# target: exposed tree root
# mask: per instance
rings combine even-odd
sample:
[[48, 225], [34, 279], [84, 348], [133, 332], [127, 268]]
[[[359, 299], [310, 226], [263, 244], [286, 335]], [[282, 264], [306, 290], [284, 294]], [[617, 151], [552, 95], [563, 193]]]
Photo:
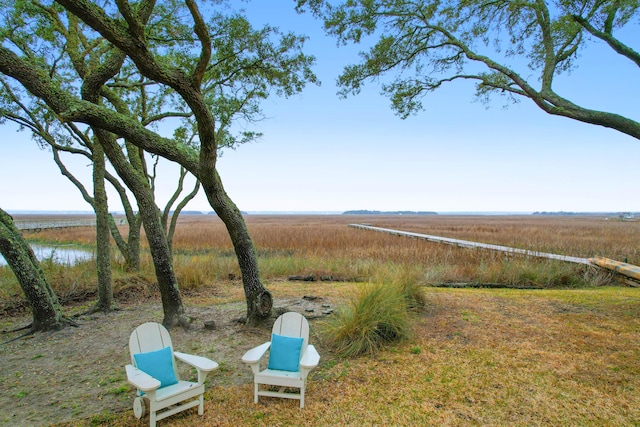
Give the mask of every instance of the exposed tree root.
[[64, 323], [61, 328], [57, 329], [58, 330], [64, 329], [64, 327], [69, 326], [75, 327], [79, 327], [78, 323], [76, 323], [73, 319], [66, 316], [63, 317]]
[[35, 334], [37, 332], [49, 332], [53, 333], [61, 330], [68, 326], [73, 327], [79, 327], [78, 323], [69, 317], [63, 316], [62, 320], [56, 327], [50, 328], [39, 328], [35, 327], [33, 322], [25, 326], [15, 329], [6, 331], [2, 331], [2, 334], [8, 334], [26, 330], [28, 331], [23, 334], [18, 336], [4, 342], [0, 343], [0, 345], [4, 345], [21, 339]]
[[[16, 341], [31, 335], [35, 334], [36, 331], [32, 329], [28, 329], [30, 330], [23, 334], [13, 338], [7, 341], [1, 343], [0, 345], [5, 345], [12, 342]], [[27, 328], [19, 328], [21, 329], [17, 329], [16, 331], [25, 329]]]
[[73, 318], [77, 318], [83, 316], [90, 315], [98, 313], [109, 314], [109, 313], [114, 311], [118, 311], [119, 309], [118, 307], [114, 305], [109, 308], [105, 308], [97, 304], [95, 306], [84, 311], [73, 315]]
[[177, 326], [182, 327], [186, 332], [191, 328], [191, 324], [194, 319], [184, 313], [180, 314], [175, 313], [170, 317], [165, 316], [162, 323], [165, 328], [170, 329]]
[[13, 333], [27, 329], [28, 329], [32, 328], [33, 324], [34, 323], [31, 323], [27, 325], [16, 329], [10, 330], [4, 330], [3, 329], [2, 334], [6, 334]]

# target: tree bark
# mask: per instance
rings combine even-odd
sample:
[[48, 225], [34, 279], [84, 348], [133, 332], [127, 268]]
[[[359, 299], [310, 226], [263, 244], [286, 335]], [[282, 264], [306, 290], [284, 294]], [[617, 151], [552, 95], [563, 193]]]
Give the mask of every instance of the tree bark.
[[127, 214], [128, 230], [128, 236], [126, 241], [121, 235], [115, 220], [111, 214], [109, 214], [109, 226], [111, 237], [113, 237], [117, 247], [124, 259], [124, 270], [128, 272], [135, 272], [140, 270], [140, 232], [141, 226], [138, 215], [133, 214], [131, 215]]
[[[210, 204], [224, 223], [231, 238], [238, 261], [242, 276], [243, 285], [247, 307], [246, 317], [247, 324], [254, 325], [259, 323], [270, 316], [273, 304], [272, 295], [261, 283], [257, 257], [253, 243], [241, 212], [227, 195], [216, 171], [212, 170], [209, 175], [202, 175], [205, 179], [201, 181], [207, 197]], [[205, 164], [209, 163], [205, 158]]]
[[[161, 296], [164, 314], [163, 324], [168, 328], [177, 325], [187, 327], [189, 323], [186, 317], [172, 263], [172, 258], [165, 232], [162, 226], [152, 190], [147, 180], [144, 164], [143, 150], [127, 144], [129, 155], [128, 160], [116, 140], [116, 135], [96, 126], [91, 126], [99, 144], [120, 176], [135, 196], [141, 216], [149, 245]], [[85, 76], [82, 88], [82, 98], [100, 106], [100, 90], [106, 81], [114, 76], [120, 70], [125, 59], [125, 54], [115, 48], [100, 66], [93, 70]], [[110, 243], [107, 235], [106, 244]]]
[[[168, 328], [178, 325], [187, 327], [189, 322], [186, 316], [176, 277], [173, 269], [172, 258], [167, 239], [161, 220], [160, 213], [156, 205], [153, 193], [144, 174], [140, 169], [140, 165], [132, 165], [123, 154], [120, 147], [112, 136], [108, 138], [101, 138], [101, 143], [110, 161], [120, 176], [134, 195], [136, 199], [149, 246], [162, 301], [164, 315], [163, 324]], [[135, 156], [128, 156], [133, 160]]]
[[[195, 2], [188, 1], [202, 49], [197, 67], [191, 73], [166, 63], [159, 63], [147, 47], [143, 32], [138, 31], [144, 26], [131, 14], [127, 14], [127, 27], [107, 18], [103, 10], [91, 2], [80, 0], [56, 0], [56, 2], [75, 15], [129, 56], [140, 72], [148, 78], [173, 88], [182, 98], [193, 113], [197, 124], [200, 146], [199, 158], [195, 160], [193, 150], [149, 131], [131, 118], [97, 106], [78, 103], [72, 95], [59, 89], [38, 69], [19, 58], [12, 51], [0, 47], [0, 70], [7, 75], [14, 76], [33, 94], [44, 99], [51, 108], [59, 114], [63, 120], [80, 121], [124, 137], [128, 142], [148, 151], [179, 163], [196, 176], [202, 183], [210, 204], [225, 224], [233, 243], [243, 277], [243, 283], [247, 304], [247, 322], [255, 323], [270, 315], [272, 305], [271, 294], [260, 281], [256, 253], [241, 213], [225, 192], [216, 169], [218, 147], [216, 137], [214, 116], [201, 91], [202, 75], [211, 55], [211, 42], [208, 38], [205, 25], [198, 14]], [[151, 244], [157, 227], [146, 222], [153, 220], [152, 215], [142, 211], [148, 201], [139, 198], [138, 202], [143, 218], [143, 223]], [[163, 264], [168, 255], [158, 248], [155, 254], [152, 248], [153, 261]], [[162, 275], [166, 274], [167, 278], [173, 274], [169, 266], [156, 265], [159, 282]], [[106, 152], [113, 165], [117, 149], [111, 150], [104, 146]], [[165, 319], [170, 325], [179, 313], [165, 313]], [[162, 287], [171, 283], [158, 283]]]
[[33, 320], [31, 332], [40, 331], [59, 330], [70, 324], [63, 315], [57, 296], [49, 284], [32, 249], [19, 232], [10, 216], [4, 210], [0, 209], [0, 251], [14, 273], [24, 292], [32, 312]]
[[96, 250], [97, 256], [98, 298], [95, 309], [107, 313], [115, 308], [112, 284], [109, 216], [106, 189], [105, 188], [105, 162], [104, 153], [100, 144], [94, 144], [93, 157], [94, 208], [96, 215], [96, 241], [97, 246]]
[[109, 213], [109, 227], [113, 238], [117, 246], [125, 261], [125, 271], [130, 272], [140, 271], [140, 249], [141, 229], [140, 216], [134, 212], [125, 189], [118, 180], [107, 175], [107, 178], [112, 184], [118, 193], [124, 209], [128, 225], [127, 240], [123, 238], [113, 216]]

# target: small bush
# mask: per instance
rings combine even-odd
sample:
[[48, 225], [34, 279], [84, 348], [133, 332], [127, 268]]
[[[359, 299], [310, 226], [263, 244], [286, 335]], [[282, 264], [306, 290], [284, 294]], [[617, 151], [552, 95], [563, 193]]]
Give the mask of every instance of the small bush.
[[399, 286], [392, 284], [371, 284], [365, 286], [346, 306], [338, 308], [334, 315], [323, 324], [321, 330], [326, 341], [340, 356], [351, 357], [374, 353], [387, 344], [401, 340], [407, 337], [409, 333], [409, 317], [404, 293]]

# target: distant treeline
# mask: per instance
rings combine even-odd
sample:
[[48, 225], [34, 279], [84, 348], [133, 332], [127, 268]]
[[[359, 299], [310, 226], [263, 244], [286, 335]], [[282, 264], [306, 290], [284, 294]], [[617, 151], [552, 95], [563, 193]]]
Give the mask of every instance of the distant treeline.
[[343, 215], [438, 215], [437, 212], [423, 211], [388, 211], [366, 210], [351, 210], [343, 212]]
[[640, 213], [634, 212], [566, 212], [562, 211], [558, 212], [549, 212], [543, 211], [541, 212], [535, 212], [531, 215], [538, 215], [561, 216], [596, 216], [619, 217], [629, 217], [638, 216]]

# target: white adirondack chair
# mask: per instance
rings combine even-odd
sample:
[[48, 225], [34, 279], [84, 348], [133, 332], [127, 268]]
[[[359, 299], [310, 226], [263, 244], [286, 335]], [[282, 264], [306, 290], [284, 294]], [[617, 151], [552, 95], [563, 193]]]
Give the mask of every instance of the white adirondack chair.
[[[304, 407], [306, 383], [309, 372], [318, 365], [320, 357], [314, 346], [308, 343], [309, 333], [308, 321], [302, 314], [294, 312], [287, 312], [278, 317], [272, 328], [272, 341], [264, 343], [246, 352], [241, 360], [250, 366], [254, 375], [254, 403], [258, 403], [259, 396], [279, 397], [300, 400], [300, 408]], [[276, 355], [297, 358], [297, 362], [284, 362], [289, 366], [284, 366], [282, 362], [274, 360]], [[261, 371], [261, 361], [269, 348], [269, 367]], [[300, 343], [299, 357], [296, 351], [283, 342], [295, 342]], [[279, 387], [278, 391], [266, 390], [259, 385], [274, 386]], [[292, 388], [299, 389], [299, 392], [285, 391]]]
[[[138, 418], [142, 418], [148, 408], [150, 416], [150, 427], [156, 427], [156, 421], [193, 407], [198, 406], [198, 414], [202, 416], [204, 409], [204, 400], [203, 396], [205, 389], [204, 383], [208, 373], [218, 367], [218, 363], [206, 358], [174, 351], [169, 333], [160, 323], [148, 322], [136, 328], [130, 336], [129, 346], [132, 364], [126, 365], [127, 381], [138, 389], [138, 394], [133, 403], [134, 415]], [[196, 368], [198, 376], [197, 382], [193, 382], [180, 380], [178, 371], [176, 367], [176, 358]], [[154, 372], [156, 378], [143, 370]]]

